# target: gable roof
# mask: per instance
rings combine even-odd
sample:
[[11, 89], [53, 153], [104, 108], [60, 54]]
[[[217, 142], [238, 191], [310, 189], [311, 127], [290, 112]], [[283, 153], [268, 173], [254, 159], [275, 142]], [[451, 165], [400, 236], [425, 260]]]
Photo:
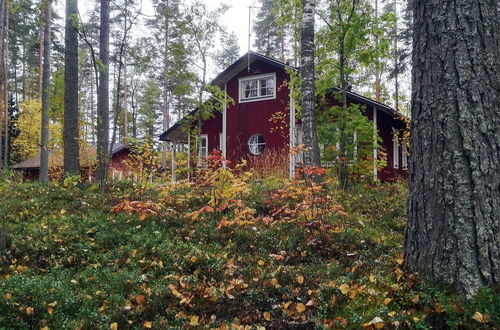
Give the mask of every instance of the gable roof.
[[243, 55], [226, 69], [217, 75], [211, 82], [212, 85], [216, 85], [223, 88], [223, 84], [228, 81], [247, 67], [256, 61], [259, 60], [267, 64], [284, 69], [285, 68], [289, 68], [297, 71], [300, 69], [261, 54], [251, 51], [250, 51]]
[[[31, 169], [39, 169], [40, 165], [40, 154], [39, 152], [34, 156], [26, 159], [12, 166], [13, 169], [22, 169], [26, 170]], [[83, 146], [80, 150], [80, 161], [83, 163], [93, 163], [96, 155], [96, 148], [93, 146]], [[49, 166], [63, 166], [63, 162], [62, 158], [63, 154], [63, 148], [55, 148], [50, 150], [49, 151]], [[128, 148], [124, 143], [119, 142], [114, 145], [112, 150], [111, 155], [114, 155]]]
[[[238, 59], [227, 68], [216, 76], [210, 83], [210, 84], [218, 86], [221, 88], [230, 80], [251, 64], [258, 60], [278, 68], [284, 69], [288, 68], [296, 71], [300, 71], [300, 68], [292, 66], [256, 52], [252, 51], [249, 51]], [[159, 139], [163, 141], [171, 141], [175, 137], [179, 137], [186, 133], [179, 130], [181, 127], [192, 124], [194, 115], [199, 110], [196, 108], [183, 118], [177, 122], [160, 135]], [[401, 115], [398, 111], [387, 105], [348, 90], [346, 93], [349, 100], [367, 105], [375, 108], [393, 116]], [[337, 93], [341, 91], [341, 88], [337, 87], [333, 87], [328, 91], [332, 93]]]

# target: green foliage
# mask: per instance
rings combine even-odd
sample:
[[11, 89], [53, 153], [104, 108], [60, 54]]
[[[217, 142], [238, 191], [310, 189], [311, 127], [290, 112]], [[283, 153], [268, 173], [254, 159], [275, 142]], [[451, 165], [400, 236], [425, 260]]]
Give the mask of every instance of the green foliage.
[[[146, 187], [142, 202], [126, 200], [134, 194], [132, 185], [115, 185], [107, 195], [97, 194], [94, 185], [71, 188], [34, 184], [0, 185], [0, 217], [10, 238], [9, 246], [0, 256], [0, 328], [128, 328], [149, 328], [212, 327], [246, 325], [282, 328], [300, 325], [322, 328], [446, 328], [485, 329], [499, 327], [499, 292], [493, 288], [481, 290], [469, 303], [445, 289], [426, 286], [414, 275], [402, 272], [401, 244], [405, 223], [405, 186], [397, 184], [388, 184], [377, 187], [357, 186], [349, 190], [335, 190], [330, 186], [323, 187], [348, 215], [322, 212], [320, 221], [305, 218], [299, 212], [300, 221], [264, 221], [264, 216], [272, 216], [267, 200], [280, 204], [275, 190], [284, 186], [272, 180], [253, 183], [236, 173], [214, 171], [206, 172], [204, 187], [183, 182], [165, 186]], [[231, 211], [205, 213], [195, 220], [187, 215], [205, 206], [220, 207], [232, 196], [241, 196], [240, 202], [254, 204], [260, 218], [247, 225], [218, 227], [220, 216], [232, 217]], [[287, 188], [286, 201], [304, 195], [308, 201], [312, 195], [292, 187]]]
[[[318, 113], [318, 137], [320, 144], [324, 145], [322, 156], [324, 161], [332, 165], [331, 169], [341, 180], [343, 184], [350, 184], [354, 181], [359, 182], [363, 181], [368, 182], [373, 181], [373, 169], [374, 165], [373, 150], [374, 130], [372, 121], [369, 120], [364, 113], [364, 109], [357, 105], [353, 104], [344, 109], [342, 106], [337, 106], [323, 107], [322, 111]], [[384, 160], [377, 160], [377, 167], [384, 166]], [[379, 143], [382, 140], [377, 135]], [[380, 145], [376, 146], [380, 149]]]

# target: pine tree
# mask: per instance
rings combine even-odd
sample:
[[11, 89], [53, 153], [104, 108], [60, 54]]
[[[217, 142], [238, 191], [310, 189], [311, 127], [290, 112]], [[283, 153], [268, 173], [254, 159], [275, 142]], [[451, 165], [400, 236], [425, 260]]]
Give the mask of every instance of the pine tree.
[[50, 96], [50, 59], [51, 41], [52, 11], [52, 4], [50, 0], [45, 2], [44, 11], [43, 55], [42, 93], [41, 98], [42, 102], [41, 119], [41, 131], [39, 181], [46, 183], [49, 181], [48, 173], [49, 167], [49, 126], [50, 118], [49, 120]]
[[79, 77], [78, 58], [78, 0], [66, 0], [66, 15], [65, 38], [65, 59], [64, 92], [64, 130], [63, 134], [64, 150], [64, 171], [65, 175], [80, 175], [79, 137], [79, 104], [78, 100], [79, 86], [78, 75]]
[[497, 2], [489, 0], [442, 0], [438, 2], [422, 1], [413, 1], [413, 64], [412, 117], [409, 186], [408, 221], [405, 240], [405, 263], [409, 271], [416, 272], [428, 280], [452, 286], [471, 297], [481, 287], [500, 284], [500, 189], [500, 133], [500, 85], [498, 80], [500, 69], [498, 58], [500, 17], [497, 10]]
[[109, 31], [110, 23], [109, 21], [110, 9], [108, 0], [100, 0], [101, 7], [100, 18], [100, 26], [99, 45], [100, 49], [99, 56], [100, 61], [99, 74], [99, 80], [97, 100], [97, 165], [96, 174], [97, 180], [100, 186], [100, 191], [104, 192], [107, 178], [108, 162], [109, 119]]

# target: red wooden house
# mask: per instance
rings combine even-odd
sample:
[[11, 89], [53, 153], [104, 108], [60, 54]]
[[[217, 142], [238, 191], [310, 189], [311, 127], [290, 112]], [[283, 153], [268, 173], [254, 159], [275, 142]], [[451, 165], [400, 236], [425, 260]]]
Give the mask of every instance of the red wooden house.
[[[267, 151], [288, 154], [291, 148], [301, 143], [301, 124], [289, 118], [295, 118], [295, 109], [287, 84], [289, 77], [287, 70], [298, 70], [293, 67], [257, 53], [250, 52], [240, 58], [217, 76], [211, 83], [221, 88], [234, 100], [234, 104], [225, 107], [222, 113], [216, 112], [213, 117], [202, 122], [199, 150], [204, 157], [214, 150], [220, 150], [225, 158], [232, 162], [251, 157], [258, 157]], [[398, 177], [406, 175], [407, 158], [405, 149], [400, 142], [400, 131], [405, 128], [405, 124], [394, 109], [353, 92], [347, 92], [348, 102], [364, 106], [366, 114], [377, 129], [387, 156], [387, 167], [374, 172], [374, 176], [384, 180], [393, 180]], [[194, 110], [190, 115], [176, 123], [160, 136], [160, 140], [172, 142], [174, 148], [179, 143], [187, 143], [192, 140], [186, 127], [196, 124], [191, 117], [198, 110]], [[289, 156], [290, 174], [294, 172], [298, 157]], [[280, 129], [276, 129], [277, 124], [273, 117], [281, 117]], [[374, 157], [380, 157], [379, 151], [374, 149]], [[396, 131], [398, 138], [394, 139]], [[175, 158], [172, 163], [175, 167]]]

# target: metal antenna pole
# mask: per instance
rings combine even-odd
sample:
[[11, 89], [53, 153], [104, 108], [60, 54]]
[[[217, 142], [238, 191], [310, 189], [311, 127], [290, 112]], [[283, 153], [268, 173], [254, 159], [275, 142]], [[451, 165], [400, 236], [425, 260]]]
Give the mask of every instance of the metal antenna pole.
[[250, 59], [251, 41], [251, 11], [252, 7], [251, 5], [247, 8], [249, 9], [248, 22], [248, 43], [247, 62], [247, 69], [249, 73], [250, 71]]

